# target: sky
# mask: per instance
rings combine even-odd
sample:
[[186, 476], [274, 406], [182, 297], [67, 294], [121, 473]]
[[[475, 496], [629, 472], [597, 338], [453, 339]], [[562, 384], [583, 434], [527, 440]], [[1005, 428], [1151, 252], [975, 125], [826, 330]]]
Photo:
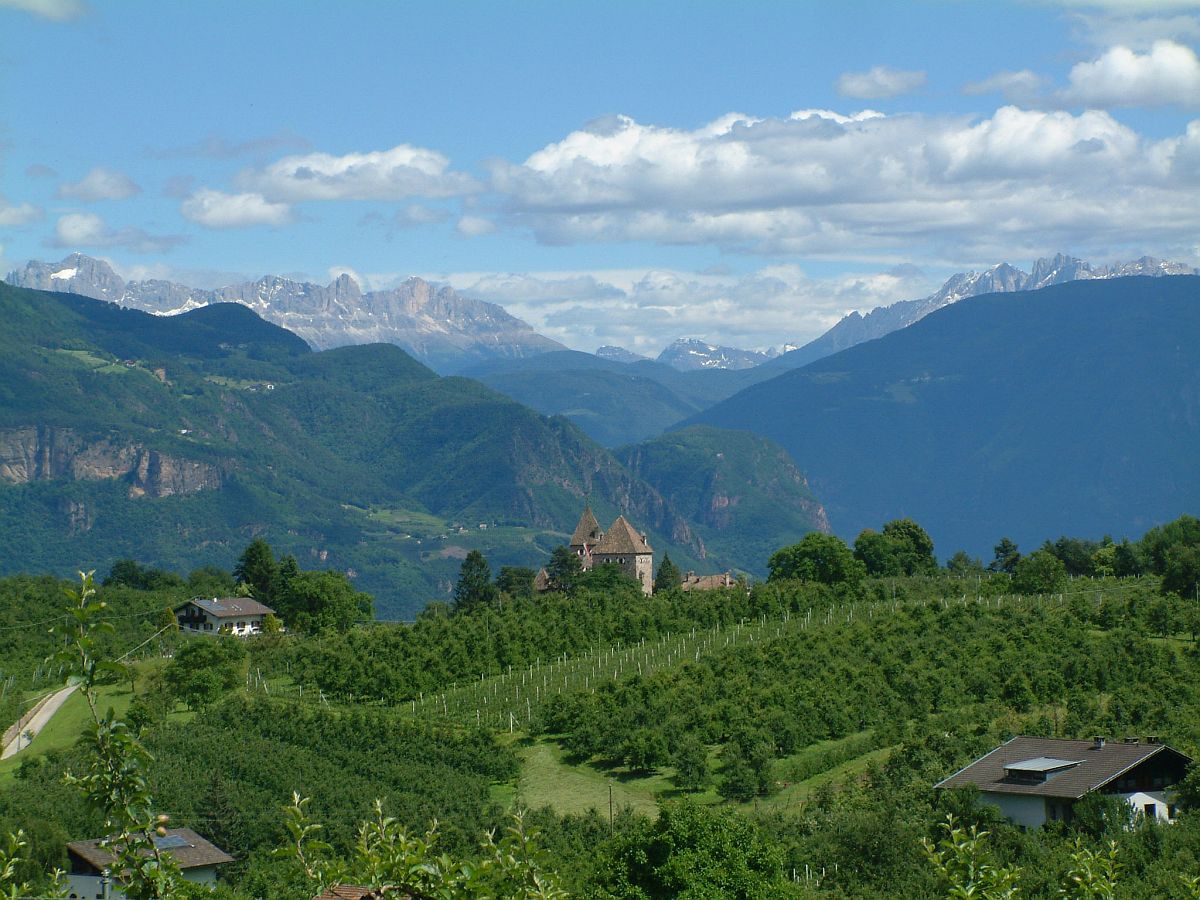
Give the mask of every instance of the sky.
[[500, 305], [576, 350], [614, 343], [652, 356], [679, 336], [758, 349], [810, 341], [849, 312], [928, 295], [950, 274], [1006, 262], [1022, 267], [1060, 251], [1103, 264], [1150, 255], [1200, 266], [1200, 0], [840, 2], [359, 2], [0, 0], [0, 274], [34, 259], [57, 261], [75, 250], [108, 260], [126, 278], [165, 278], [207, 288], [275, 273], [323, 283], [349, 271], [365, 290], [388, 288], [415, 274]]

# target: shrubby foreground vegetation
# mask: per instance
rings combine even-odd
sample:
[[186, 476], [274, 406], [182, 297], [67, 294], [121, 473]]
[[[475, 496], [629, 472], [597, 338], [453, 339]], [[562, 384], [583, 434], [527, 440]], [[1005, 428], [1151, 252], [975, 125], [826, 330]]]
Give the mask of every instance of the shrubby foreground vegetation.
[[[565, 589], [535, 596], [525, 572], [492, 573], [478, 558], [465, 564], [454, 606], [434, 605], [409, 625], [360, 625], [370, 606], [347, 585], [300, 570], [256, 542], [230, 574], [208, 569], [183, 578], [130, 563], [117, 564], [92, 599], [76, 588], [77, 612], [64, 619], [61, 582], [25, 577], [0, 580], [3, 656], [14, 696], [45, 691], [74, 671], [95, 699], [97, 713], [78, 745], [22, 758], [0, 786], [0, 832], [24, 835], [0, 857], [0, 883], [47, 896], [46, 873], [64, 865], [67, 839], [125, 834], [133, 859], [163, 814], [204, 834], [237, 857], [218, 893], [224, 898], [309, 896], [330, 879], [401, 886], [426, 896], [777, 897], [1089, 896], [1194, 897], [1200, 866], [1200, 776], [1192, 774], [1180, 789], [1185, 811], [1173, 827], [1133, 820], [1104, 799], [1084, 803], [1072, 824], [1021, 833], [963, 792], [935, 793], [934, 783], [1016, 732], [1061, 736], [1155, 734], [1189, 755], [1200, 752], [1200, 677], [1195, 590], [1200, 523], [1186, 516], [1131, 542], [1058, 540], [1027, 554], [1003, 540], [989, 564], [956, 555], [944, 570], [919, 524], [901, 520], [860, 536], [853, 546], [814, 534], [771, 557], [771, 580], [750, 588], [689, 595], [670, 588], [649, 598], [612, 570], [557, 572]], [[463, 713], [414, 714], [425, 694], [523, 669], [534, 674], [555, 660], [707, 629], [733, 635], [742, 622], [755, 639], [705, 645], [667, 663], [539, 696], [514, 732], [481, 729]], [[510, 816], [527, 744], [560, 746], [571, 765], [621, 781], [658, 778], [661, 807], [654, 819], [617, 809], [568, 816], [548, 807]], [[273, 600], [288, 630], [245, 641], [185, 638], [171, 631], [166, 609], [188, 595], [237, 590]], [[166, 866], [147, 873], [144, 897], [185, 896]], [[137, 646], [148, 657], [126, 671], [107, 665]], [[108, 717], [104, 705], [119, 698], [128, 711]]]

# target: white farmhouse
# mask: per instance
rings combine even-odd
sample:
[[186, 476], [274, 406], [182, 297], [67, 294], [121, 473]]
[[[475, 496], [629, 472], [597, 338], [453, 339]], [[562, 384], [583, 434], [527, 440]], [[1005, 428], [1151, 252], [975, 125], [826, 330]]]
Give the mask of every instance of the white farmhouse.
[[227, 598], [194, 598], [175, 608], [174, 613], [181, 630], [186, 632], [211, 634], [224, 633], [242, 636], [262, 633], [266, 616], [275, 614], [272, 609], [250, 598], [231, 597]]
[[[109, 868], [113, 862], [113, 856], [98, 839], [71, 842], [67, 844], [69, 864], [67, 897], [71, 900], [92, 900], [123, 900], [126, 896], [115, 883]], [[185, 881], [212, 886], [216, 883], [217, 866], [234, 861], [232, 857], [190, 829], [168, 829], [164, 835], [155, 837], [154, 841], [158, 849], [171, 856], [178, 865]]]
[[997, 806], [1002, 814], [1016, 824], [1028, 828], [1040, 827], [1048, 821], [1071, 821], [1074, 803], [1092, 793], [1120, 796], [1137, 815], [1167, 823], [1175, 819], [1176, 809], [1172, 788], [1183, 778], [1192, 759], [1153, 738], [1128, 738], [1115, 743], [1099, 737], [1089, 741], [1016, 736], [935, 786], [940, 789], [972, 785], [980, 789], [979, 803]]

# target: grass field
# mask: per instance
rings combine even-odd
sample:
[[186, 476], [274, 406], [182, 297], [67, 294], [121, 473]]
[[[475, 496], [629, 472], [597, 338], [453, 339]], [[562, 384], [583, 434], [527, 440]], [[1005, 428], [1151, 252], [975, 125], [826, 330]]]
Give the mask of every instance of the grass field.
[[657, 817], [657, 791], [671, 787], [667, 776], [660, 774], [645, 778], [620, 779], [589, 764], [571, 765], [564, 761], [562, 749], [553, 741], [537, 741], [521, 749], [522, 769], [515, 799], [519, 805], [530, 808], [549, 806], [561, 814], [582, 814], [593, 808], [607, 814], [610, 787], [614, 810], [629, 807], [640, 814]]

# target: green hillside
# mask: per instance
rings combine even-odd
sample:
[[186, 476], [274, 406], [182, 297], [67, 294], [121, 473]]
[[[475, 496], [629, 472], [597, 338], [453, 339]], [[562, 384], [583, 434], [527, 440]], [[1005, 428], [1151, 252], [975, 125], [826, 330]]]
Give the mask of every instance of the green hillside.
[[362, 346], [313, 354], [301, 340], [237, 305], [217, 305], [176, 317], [160, 318], [84, 298], [0, 287], [0, 462], [0, 570], [69, 573], [82, 564], [103, 569], [122, 556], [181, 571], [209, 563], [228, 567], [251, 538], [260, 535], [305, 565], [351, 571], [360, 587], [376, 595], [382, 616], [407, 615], [449, 590], [466, 550], [480, 548], [494, 564], [537, 565], [572, 530], [586, 495], [602, 519], [623, 512], [648, 531], [655, 547], [694, 561], [701, 548], [690, 523], [655, 491], [564, 419], [548, 419], [466, 378], [440, 378], [393, 346]]
[[1073, 282], [1033, 292], [988, 295], [959, 301], [909, 327], [829, 357], [746, 390], [697, 416], [695, 422], [747, 429], [777, 441], [802, 464], [837, 533], [852, 540], [861, 530], [898, 517], [912, 517], [926, 527], [944, 557], [960, 547], [985, 557], [1000, 536], [1009, 535], [1023, 547], [1052, 534], [1074, 533], [1089, 536], [1136, 534], [1198, 506], [1200, 494], [1194, 463], [1200, 454], [1200, 278], [1180, 276]]
[[747, 432], [704, 426], [691, 426], [618, 451], [617, 455], [634, 474], [648, 482], [693, 521], [709, 552], [719, 559], [744, 560], [747, 570], [756, 575], [766, 576], [766, 560], [777, 546], [795, 543], [808, 531], [828, 529], [825, 513], [785, 450], [773, 442]]

